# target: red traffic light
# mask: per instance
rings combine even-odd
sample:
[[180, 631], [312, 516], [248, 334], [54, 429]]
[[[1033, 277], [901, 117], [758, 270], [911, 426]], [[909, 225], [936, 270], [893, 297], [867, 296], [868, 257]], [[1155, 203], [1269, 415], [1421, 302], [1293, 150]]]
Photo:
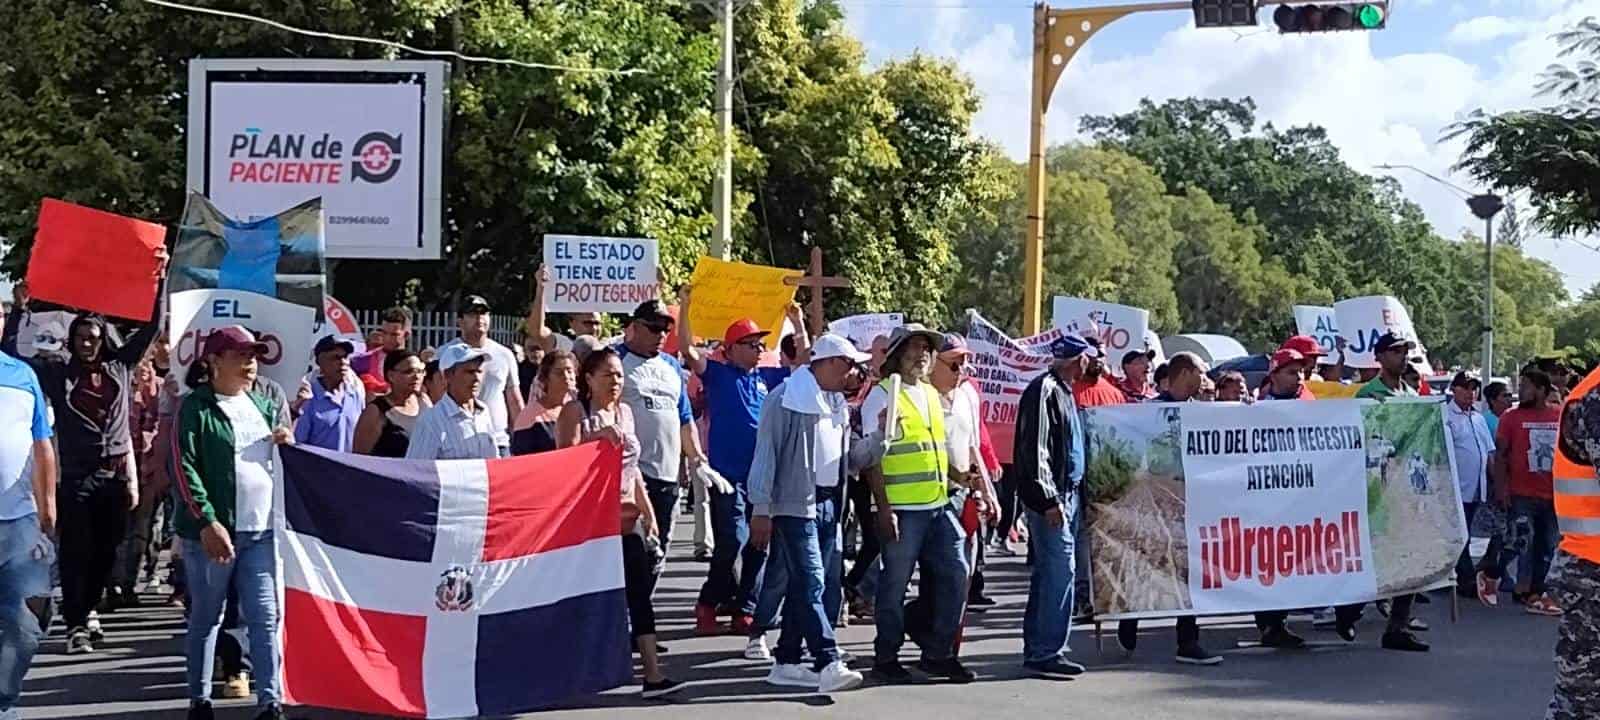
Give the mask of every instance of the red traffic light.
[[1279, 5], [1273, 14], [1273, 20], [1281, 33], [1301, 33], [1335, 31], [1381, 29], [1385, 24], [1387, 13], [1387, 4], [1382, 2], [1365, 3], [1308, 4], [1299, 6]]

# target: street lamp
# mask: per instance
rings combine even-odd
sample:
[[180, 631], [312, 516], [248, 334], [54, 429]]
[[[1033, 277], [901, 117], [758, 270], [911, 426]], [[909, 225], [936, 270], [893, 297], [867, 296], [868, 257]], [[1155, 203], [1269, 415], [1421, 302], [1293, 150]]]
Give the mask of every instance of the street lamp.
[[1486, 386], [1493, 375], [1493, 291], [1493, 219], [1505, 206], [1504, 198], [1492, 193], [1473, 193], [1419, 168], [1409, 165], [1382, 164], [1375, 167], [1386, 170], [1403, 169], [1410, 170], [1463, 195], [1467, 196], [1465, 201], [1473, 215], [1485, 222], [1485, 279], [1482, 364], [1482, 371], [1485, 375], [1483, 385]]

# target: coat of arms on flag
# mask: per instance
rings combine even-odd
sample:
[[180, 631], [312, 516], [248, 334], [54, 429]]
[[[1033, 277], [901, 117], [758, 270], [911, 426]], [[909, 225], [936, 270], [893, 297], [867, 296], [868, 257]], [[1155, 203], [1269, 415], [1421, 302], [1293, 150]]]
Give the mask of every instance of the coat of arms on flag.
[[283, 590], [283, 689], [289, 703], [388, 715], [435, 718], [511, 714], [628, 684], [632, 676], [620, 533], [621, 452], [607, 443], [593, 443], [550, 453], [493, 461], [409, 461], [334, 453], [314, 448], [285, 447], [278, 528]]

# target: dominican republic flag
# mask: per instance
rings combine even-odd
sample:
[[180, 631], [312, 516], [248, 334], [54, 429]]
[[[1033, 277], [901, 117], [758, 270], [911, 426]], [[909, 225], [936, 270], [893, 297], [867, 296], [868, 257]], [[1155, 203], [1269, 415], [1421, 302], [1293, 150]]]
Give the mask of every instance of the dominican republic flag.
[[383, 459], [295, 446], [282, 448], [283, 477], [277, 541], [283, 589], [283, 690], [289, 703], [397, 716], [437, 718], [504, 715], [538, 708], [628, 684], [632, 675], [620, 532], [621, 452], [609, 443], [592, 443], [555, 452], [493, 461], [422, 461]]

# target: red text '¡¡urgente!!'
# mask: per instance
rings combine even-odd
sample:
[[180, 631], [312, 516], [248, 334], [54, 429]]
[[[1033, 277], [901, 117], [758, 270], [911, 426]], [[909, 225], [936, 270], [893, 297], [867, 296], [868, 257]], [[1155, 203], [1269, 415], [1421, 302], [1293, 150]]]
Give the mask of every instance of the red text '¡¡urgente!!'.
[[1359, 511], [1342, 512], [1337, 522], [1316, 519], [1308, 524], [1242, 527], [1239, 517], [1225, 517], [1213, 525], [1202, 526], [1199, 530], [1203, 590], [1222, 589], [1224, 584], [1253, 579], [1263, 587], [1270, 587], [1280, 578], [1295, 576], [1332, 575], [1364, 572]]

